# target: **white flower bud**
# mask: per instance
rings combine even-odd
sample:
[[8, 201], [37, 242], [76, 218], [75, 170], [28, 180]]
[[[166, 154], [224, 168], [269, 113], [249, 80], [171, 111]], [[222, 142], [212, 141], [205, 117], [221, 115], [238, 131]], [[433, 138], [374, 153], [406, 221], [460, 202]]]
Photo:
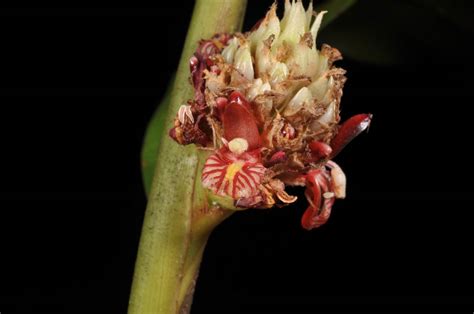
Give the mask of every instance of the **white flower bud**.
[[310, 27], [313, 16], [313, 4], [311, 0], [306, 11], [306, 28], [305, 30], [306, 32], [309, 31], [309, 27]]
[[294, 46], [293, 51], [290, 57], [287, 62], [288, 68], [290, 68], [293, 76], [306, 76], [311, 78], [315, 76], [318, 71], [319, 53], [315, 49], [311, 48], [304, 42], [300, 42]]
[[318, 100], [322, 100], [328, 90], [329, 82], [328, 78], [324, 76], [319, 78], [309, 85], [308, 87], [314, 97]]
[[250, 41], [252, 54], [258, 45], [258, 44], [266, 40], [273, 35], [278, 38], [280, 34], [280, 22], [276, 14], [276, 6], [274, 3], [259, 26], [258, 29], [251, 33], [248, 39]]
[[326, 11], [321, 11], [321, 12], [317, 14], [316, 18], [312, 26], [311, 27], [311, 33], [313, 37], [313, 42], [316, 43], [317, 35], [319, 29], [322, 21], [323, 16], [328, 12]]
[[288, 68], [284, 63], [278, 62], [271, 68], [270, 73], [270, 79], [272, 84], [276, 84], [284, 80], [288, 77]]
[[299, 0], [295, 3], [290, 4], [289, 0], [285, 0], [285, 13], [283, 18], [281, 21], [281, 33], [277, 40], [278, 40], [278, 44], [285, 42], [294, 44], [298, 43], [301, 37], [306, 31], [306, 19], [307, 21], [306, 13], [302, 4], [301, 0]]
[[250, 50], [248, 43], [245, 43], [239, 47], [235, 53], [234, 61], [234, 65], [237, 70], [248, 80], [252, 80], [254, 77], [254, 72]]
[[235, 37], [233, 38], [232, 38], [222, 52], [222, 55], [225, 61], [228, 63], [232, 64], [234, 60], [234, 56], [237, 49], [239, 45], [239, 40]]
[[334, 122], [336, 118], [336, 114], [335, 110], [336, 105], [336, 101], [333, 101], [327, 108], [325, 112], [318, 120], [314, 121], [315, 123], [312, 124], [311, 128], [313, 129], [317, 129], [321, 127], [321, 125], [326, 127], [330, 124]]
[[249, 89], [247, 93], [247, 99], [252, 101], [259, 95], [261, 95], [265, 93], [265, 91], [270, 91], [271, 89], [269, 82], [263, 83], [262, 79], [259, 78], [255, 80], [254, 81], [252, 85]]
[[265, 76], [269, 72], [270, 72], [275, 63], [274, 58], [271, 53], [271, 51], [266, 43], [262, 41], [262, 42], [258, 43], [255, 54], [256, 64], [256, 68], [258, 72], [258, 76], [261, 77]]
[[302, 87], [296, 94], [289, 102], [286, 107], [283, 113], [284, 116], [290, 116], [296, 114], [304, 105], [306, 103], [310, 102], [312, 98], [312, 95], [310, 91], [307, 87]]

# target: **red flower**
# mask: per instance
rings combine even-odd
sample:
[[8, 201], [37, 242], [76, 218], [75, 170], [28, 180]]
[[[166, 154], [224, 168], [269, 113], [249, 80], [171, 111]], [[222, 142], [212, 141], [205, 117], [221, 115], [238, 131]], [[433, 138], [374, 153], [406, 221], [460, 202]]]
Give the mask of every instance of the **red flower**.
[[190, 61], [191, 79], [194, 89], [194, 99], [181, 106], [169, 135], [179, 143], [185, 145], [193, 143], [204, 149], [214, 151], [205, 163], [202, 174], [202, 184], [215, 195], [226, 199], [225, 207], [230, 203], [232, 208], [264, 208], [292, 203], [297, 199], [284, 191], [287, 186], [306, 186], [305, 194], [309, 204], [302, 218], [302, 225], [306, 230], [322, 226], [329, 217], [335, 198], [345, 198], [345, 176], [340, 167], [331, 160], [356, 136], [369, 127], [372, 116], [368, 114], [358, 114], [340, 125], [340, 106], [343, 87], [346, 79], [344, 70], [333, 65], [343, 57], [337, 49], [324, 44], [319, 51], [316, 46], [316, 36], [325, 11], [314, 14], [311, 6], [305, 11], [301, 1], [291, 2], [285, 1], [285, 17], [280, 21], [276, 14], [276, 5], [272, 6], [263, 20], [249, 33], [219, 34], [208, 40], [202, 40]]

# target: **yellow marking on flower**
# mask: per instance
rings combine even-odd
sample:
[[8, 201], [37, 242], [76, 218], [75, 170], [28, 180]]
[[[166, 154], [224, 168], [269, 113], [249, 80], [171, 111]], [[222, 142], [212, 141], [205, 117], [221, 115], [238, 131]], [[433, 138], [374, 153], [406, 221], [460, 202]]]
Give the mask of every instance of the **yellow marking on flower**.
[[237, 161], [229, 165], [226, 171], [225, 178], [225, 180], [229, 181], [231, 184], [236, 174], [241, 170], [244, 165], [244, 162], [242, 161]]

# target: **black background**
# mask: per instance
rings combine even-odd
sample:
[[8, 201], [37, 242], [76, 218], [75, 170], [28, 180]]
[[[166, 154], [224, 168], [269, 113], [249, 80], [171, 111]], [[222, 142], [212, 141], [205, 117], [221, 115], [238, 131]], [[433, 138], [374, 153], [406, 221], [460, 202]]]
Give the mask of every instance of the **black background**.
[[[192, 10], [192, 3], [157, 3], [161, 8], [61, 9], [2, 9], [1, 28], [0, 167], [0, 313], [125, 313], [146, 201], [141, 180], [139, 155], [144, 131], [177, 65]], [[371, 112], [375, 116], [370, 131], [356, 139], [337, 159], [348, 177], [348, 198], [336, 203], [330, 221], [322, 228], [309, 232], [302, 230], [299, 221], [305, 207], [304, 201], [287, 208], [241, 212], [231, 217], [215, 230], [206, 249], [194, 301], [193, 313], [314, 312], [325, 310], [366, 310], [377, 311], [409, 309], [419, 311], [472, 309], [474, 280], [472, 249], [474, 236], [472, 178], [472, 117], [469, 110], [473, 103], [471, 38], [460, 32], [436, 52], [422, 47], [405, 47], [419, 58], [400, 65], [376, 66], [347, 58], [338, 64], [349, 71], [342, 104], [344, 118], [360, 112]], [[247, 30], [273, 1], [251, 1], [245, 24]], [[452, 49], [458, 42], [464, 47], [441, 59], [438, 52]], [[326, 42], [324, 30], [318, 40]]]

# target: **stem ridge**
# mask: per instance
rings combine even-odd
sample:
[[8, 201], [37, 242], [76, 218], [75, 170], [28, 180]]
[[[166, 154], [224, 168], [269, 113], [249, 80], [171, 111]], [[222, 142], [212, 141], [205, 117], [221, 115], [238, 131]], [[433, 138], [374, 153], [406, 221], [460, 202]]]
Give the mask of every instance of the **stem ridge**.
[[[165, 313], [189, 313], [201, 258], [209, 235], [214, 228], [231, 213], [219, 209], [209, 208], [206, 192], [202, 188], [200, 180], [200, 171], [208, 153], [189, 146], [184, 149], [171, 141], [165, 134], [158, 144], [157, 159], [152, 187], [150, 193], [144, 220], [130, 298], [128, 312], [132, 314]], [[166, 130], [171, 127], [174, 115], [179, 106], [192, 96], [193, 90], [188, 81], [189, 74], [188, 61], [194, 51], [199, 40], [210, 37], [216, 33], [233, 33], [241, 27], [247, 0], [197, 0], [170, 99], [169, 108], [163, 111]]]

